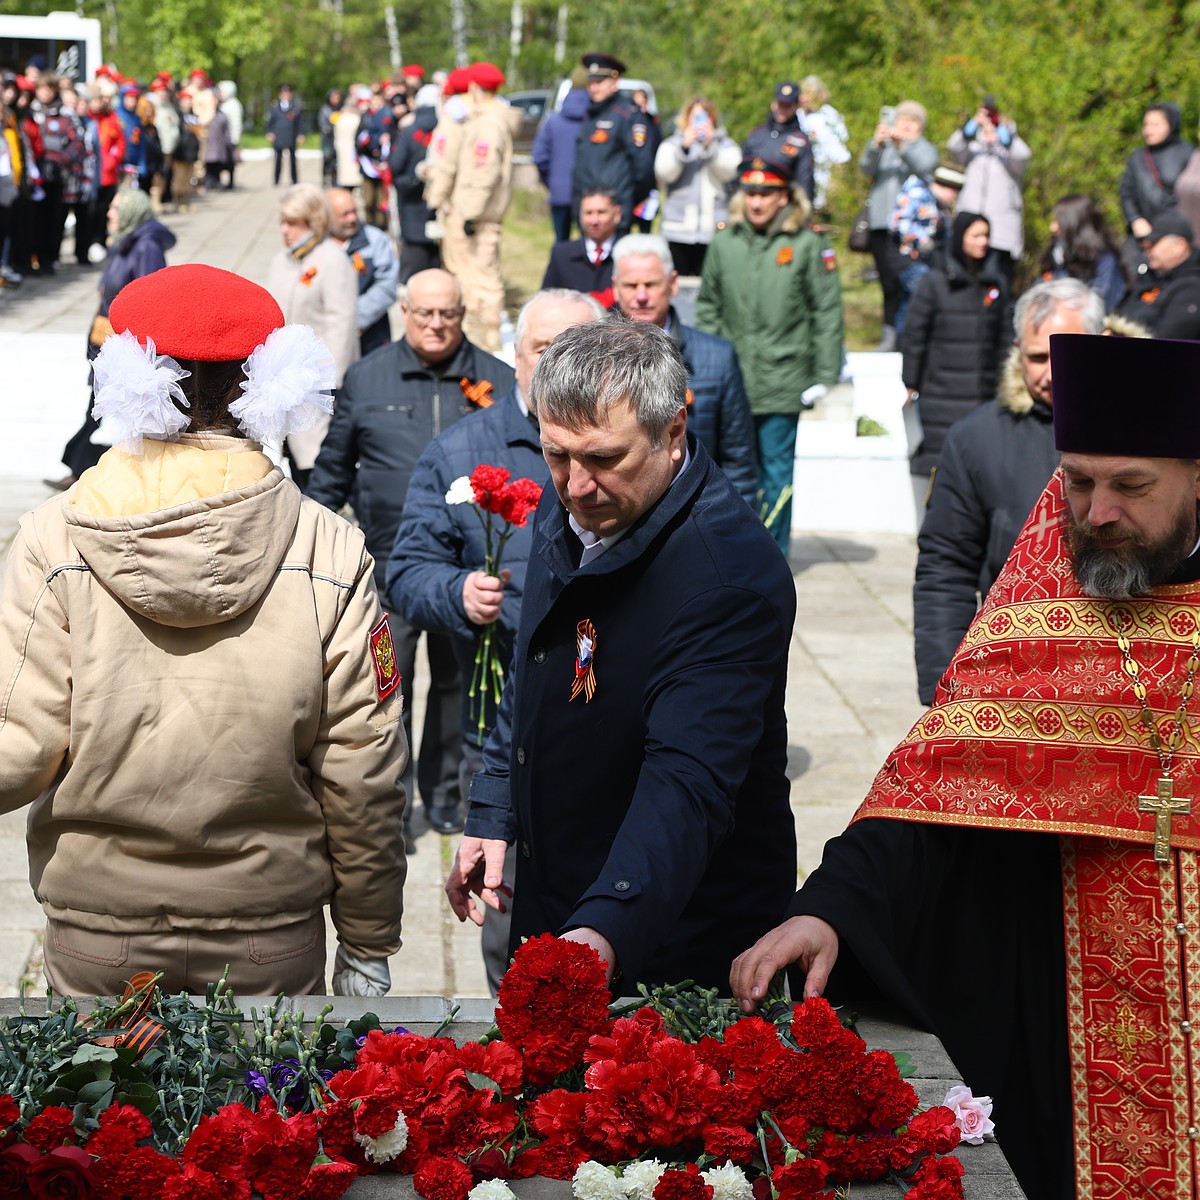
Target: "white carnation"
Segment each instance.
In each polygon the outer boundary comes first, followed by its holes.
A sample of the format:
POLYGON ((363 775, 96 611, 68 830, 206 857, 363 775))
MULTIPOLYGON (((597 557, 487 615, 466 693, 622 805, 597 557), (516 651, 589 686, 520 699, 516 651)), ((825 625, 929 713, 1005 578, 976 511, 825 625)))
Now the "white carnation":
POLYGON ((622 1181, 613 1174, 611 1169, 592 1159, 581 1164, 577 1169, 572 1181, 572 1192, 576 1200, 627 1200, 627 1193, 622 1181))
POLYGON ((653 1193, 662 1175, 667 1169, 667 1165, 655 1159, 634 1161, 622 1169, 622 1178, 629 1200, 653 1200, 653 1193))
POLYGON ((377 1138, 355 1131, 354 1136, 359 1145, 363 1147, 365 1157, 370 1161, 376 1163, 386 1163, 401 1155, 408 1145, 408 1127, 403 1111, 398 1111, 394 1129, 377 1138))
POLYGON ((753 1200, 753 1191, 752 1186, 740 1167, 730 1162, 721 1166, 702 1171, 702 1176, 705 1182, 713 1187, 713 1200, 753 1200))
POLYGON ((487 1180, 476 1184, 468 1193, 468 1200, 516 1200, 515 1194, 504 1181, 498 1180, 487 1180))
POLYGON ((474 502, 474 493, 469 476, 459 476, 454 480, 445 495, 446 503, 450 505, 474 502))

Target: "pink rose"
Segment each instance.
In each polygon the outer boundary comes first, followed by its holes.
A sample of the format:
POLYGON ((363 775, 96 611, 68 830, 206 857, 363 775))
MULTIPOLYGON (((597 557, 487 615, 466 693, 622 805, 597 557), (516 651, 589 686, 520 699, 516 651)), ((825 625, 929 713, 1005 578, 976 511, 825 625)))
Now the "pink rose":
POLYGON ((994 1124, 990 1118, 992 1107, 992 1100, 990 1096, 974 1097, 970 1089, 962 1084, 949 1089, 943 1104, 954 1113, 956 1121, 961 1131, 961 1141, 973 1145, 982 1145, 986 1137, 994 1132, 994 1124))

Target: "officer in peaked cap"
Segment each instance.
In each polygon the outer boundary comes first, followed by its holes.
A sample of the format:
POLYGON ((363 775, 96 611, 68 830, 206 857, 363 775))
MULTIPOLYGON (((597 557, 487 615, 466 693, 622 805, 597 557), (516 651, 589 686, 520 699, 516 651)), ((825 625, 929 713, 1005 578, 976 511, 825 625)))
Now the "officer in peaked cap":
POLYGON ((777 84, 767 120, 749 134, 742 147, 743 159, 761 158, 777 162, 788 162, 793 165, 792 176, 799 187, 803 189, 811 202, 814 198, 815 187, 813 153, 810 141, 801 125, 799 116, 800 86, 797 82, 785 81, 777 84))
POLYGON ((629 232, 635 206, 647 197, 654 184, 654 156, 657 145, 656 132, 648 118, 621 93, 619 81, 626 68, 622 61, 608 54, 588 53, 581 60, 587 73, 586 86, 591 101, 579 135, 573 178, 573 206, 577 219, 582 196, 601 191, 611 192, 618 199, 622 215, 617 237, 629 232))

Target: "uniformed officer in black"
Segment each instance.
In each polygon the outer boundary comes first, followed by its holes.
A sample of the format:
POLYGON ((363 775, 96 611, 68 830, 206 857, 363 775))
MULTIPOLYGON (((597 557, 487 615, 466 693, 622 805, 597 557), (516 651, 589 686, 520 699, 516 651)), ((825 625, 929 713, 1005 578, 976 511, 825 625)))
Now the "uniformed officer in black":
POLYGON ((743 160, 758 158, 771 162, 783 162, 791 165, 794 182, 804 190, 811 202, 815 193, 813 153, 810 140, 801 125, 798 114, 800 87, 796 82, 784 82, 777 85, 767 121, 752 130, 741 147, 743 160))
POLYGON ((573 177, 573 208, 578 222, 579 206, 582 196, 600 191, 610 192, 618 199, 622 215, 617 237, 629 233, 635 206, 647 197, 654 184, 654 164, 655 142, 647 117, 619 91, 619 81, 626 68, 624 63, 609 54, 584 54, 582 61, 586 69, 590 105, 579 134, 573 177))

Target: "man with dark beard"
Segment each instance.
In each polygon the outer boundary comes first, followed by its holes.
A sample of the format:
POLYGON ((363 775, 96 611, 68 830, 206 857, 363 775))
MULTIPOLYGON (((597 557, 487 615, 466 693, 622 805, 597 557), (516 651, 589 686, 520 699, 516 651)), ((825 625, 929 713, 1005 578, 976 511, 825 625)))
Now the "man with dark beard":
POLYGON ((889 757, 847 831, 826 845, 823 863, 795 896, 787 920, 734 961, 730 984, 749 1012, 776 969, 796 962, 804 974, 804 994, 885 1001, 940 1037, 972 1090, 993 1096, 997 1138, 1029 1197, 1142 1196, 1176 1200, 1195 1196, 1199 1050, 1191 1034, 1200 994, 1200 733, 1193 692, 1200 661, 1200 426, 1194 418, 1200 374, 1200 343, 1061 334, 1051 337, 1055 438, 1062 459, 942 681, 936 702, 889 757))

